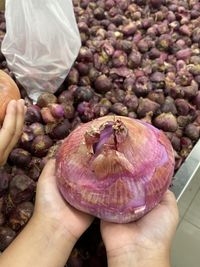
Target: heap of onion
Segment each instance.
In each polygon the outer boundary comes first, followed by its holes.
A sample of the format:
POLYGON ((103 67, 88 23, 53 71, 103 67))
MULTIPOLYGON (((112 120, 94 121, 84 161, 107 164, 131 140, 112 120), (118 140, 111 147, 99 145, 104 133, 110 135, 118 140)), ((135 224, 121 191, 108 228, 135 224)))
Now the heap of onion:
POLYGON ((152 209, 159 203, 170 184, 174 169, 174 155, 172 147, 168 139, 163 132, 157 129, 151 125, 138 120, 117 116, 106 116, 80 126, 71 133, 64 141, 58 150, 56 164, 57 164, 56 173, 58 187, 65 200, 75 208, 104 220, 117 223, 127 223, 136 220, 140 218, 152 209))
POLYGON ((0 125, 3 121, 5 116, 6 110, 8 103, 12 100, 19 100, 20 98, 20 93, 18 88, 16 84, 12 78, 7 74, 4 71, 0 70, 0 125))

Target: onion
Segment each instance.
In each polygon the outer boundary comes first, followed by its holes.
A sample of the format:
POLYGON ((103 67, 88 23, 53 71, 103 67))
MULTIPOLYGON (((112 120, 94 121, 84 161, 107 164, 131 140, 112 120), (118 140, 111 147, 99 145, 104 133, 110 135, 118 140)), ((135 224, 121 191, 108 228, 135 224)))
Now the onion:
POLYGON ((9 218, 9 223, 8 223, 11 228, 15 231, 17 231, 26 224, 31 217, 33 213, 34 207, 32 203, 30 202, 24 202, 20 204, 16 207, 16 210, 12 212, 9 218))
POLYGON ((16 233, 10 228, 6 226, 2 226, 1 228, 0 226, 0 241, 1 239, 0 246, 0 251, 3 251, 13 240, 16 236, 16 233))
POLYGON ((31 161, 31 154, 27 151, 23 149, 19 148, 15 148, 11 153, 9 156, 9 159, 10 163, 19 167, 24 168, 28 166, 31 161))
POLYGON ((18 88, 16 84, 12 78, 4 72, 5 71, 0 70, 0 125, 1 125, 3 121, 5 116, 6 110, 8 103, 12 100, 19 100, 20 98, 20 93, 18 88))
POLYGON ((27 176, 25 175, 15 175, 17 176, 13 177, 10 183, 9 188, 9 192, 12 202, 17 204, 26 201, 30 201, 32 198, 34 194, 36 187, 36 185, 34 181, 27 176))
POLYGON ((175 116, 170 112, 168 113, 163 113, 156 117, 154 121, 154 125, 160 129, 165 130, 163 131, 175 132, 177 130, 178 126, 178 124, 175 116))
POLYGON ((73 206, 78 209, 105 220, 118 223, 125 223, 137 220, 157 205, 170 184, 174 169, 174 155, 173 150, 166 136, 160 131, 147 123, 132 119, 118 116, 107 116, 81 126, 72 132, 64 141, 58 150, 56 164, 56 174, 58 187, 64 198, 73 206))

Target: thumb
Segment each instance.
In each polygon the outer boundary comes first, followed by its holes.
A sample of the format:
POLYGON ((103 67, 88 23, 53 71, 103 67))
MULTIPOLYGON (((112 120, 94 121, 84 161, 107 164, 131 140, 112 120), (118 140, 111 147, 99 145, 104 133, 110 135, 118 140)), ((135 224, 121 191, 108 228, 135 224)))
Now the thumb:
POLYGON ((52 159, 48 161, 45 166, 40 176, 39 181, 42 182, 47 181, 51 182, 55 181, 55 159, 52 159))

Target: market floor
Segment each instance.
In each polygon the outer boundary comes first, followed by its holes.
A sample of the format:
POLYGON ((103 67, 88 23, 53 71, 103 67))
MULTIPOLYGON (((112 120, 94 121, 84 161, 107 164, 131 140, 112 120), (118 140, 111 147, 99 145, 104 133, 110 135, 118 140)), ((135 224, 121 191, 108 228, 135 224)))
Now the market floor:
POLYGON ((171 261, 172 263, 172 267, 200 267, 200 254, 199 250, 200 244, 200 175, 198 174, 192 181, 178 204, 180 213, 180 221, 175 238, 174 239, 172 250, 172 257, 171 261))

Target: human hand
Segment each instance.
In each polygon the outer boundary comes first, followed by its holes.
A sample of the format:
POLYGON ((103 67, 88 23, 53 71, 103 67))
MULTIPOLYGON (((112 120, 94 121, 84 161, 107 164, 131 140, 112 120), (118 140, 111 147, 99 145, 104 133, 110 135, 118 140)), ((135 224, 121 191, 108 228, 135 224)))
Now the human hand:
POLYGON ((167 191, 161 203, 141 219, 135 222, 127 224, 117 224, 101 221, 101 233, 106 249, 108 258, 109 266, 138 266, 136 267, 145 266, 169 266, 169 258, 171 242, 175 233, 178 222, 178 210, 175 198, 172 192, 167 191))
POLYGON ((17 101, 14 100, 10 101, 7 107, 6 114, 2 127, 0 130, 0 166, 2 166, 5 164, 10 153, 17 143, 21 135, 23 129, 25 113, 26 112, 26 108, 24 104, 24 100, 22 99, 17 101))
POLYGON ((57 187, 55 173, 55 160, 50 160, 46 165, 39 179, 37 187, 36 198, 35 211, 33 217, 37 217, 37 221, 44 221, 48 224, 55 228, 59 227, 63 227, 76 241, 88 227, 89 227, 93 220, 92 216, 83 213, 75 209, 65 202, 60 193, 57 187))

